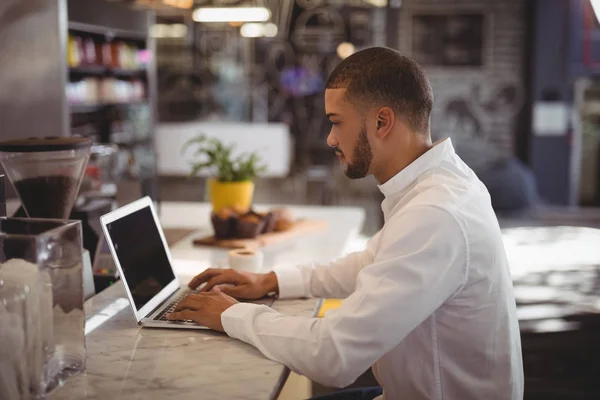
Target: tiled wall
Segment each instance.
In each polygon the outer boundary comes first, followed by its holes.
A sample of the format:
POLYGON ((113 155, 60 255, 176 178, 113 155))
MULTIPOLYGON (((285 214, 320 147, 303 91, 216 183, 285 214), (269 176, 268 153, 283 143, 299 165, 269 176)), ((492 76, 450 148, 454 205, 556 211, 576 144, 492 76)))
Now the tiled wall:
POLYGON ((526 0, 404 0, 402 4, 399 30, 401 51, 412 54, 414 42, 414 17, 420 15, 481 15, 483 19, 482 66, 425 66, 433 88, 435 101, 432 119, 432 133, 435 138, 450 136, 462 157, 475 168, 483 168, 488 161, 515 154, 514 141, 521 128, 518 123, 519 113, 523 110, 525 93, 524 80, 524 63, 526 38, 525 15, 526 0))

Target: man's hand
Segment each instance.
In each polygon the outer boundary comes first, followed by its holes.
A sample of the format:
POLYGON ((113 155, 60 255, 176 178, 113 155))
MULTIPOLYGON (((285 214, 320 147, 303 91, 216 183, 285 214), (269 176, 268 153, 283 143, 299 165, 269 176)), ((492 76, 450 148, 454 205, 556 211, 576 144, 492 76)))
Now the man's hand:
POLYGON ((218 285, 234 285, 232 286, 218 286, 219 290, 224 293, 235 298, 248 300, 259 299, 272 292, 278 292, 278 287, 276 275, 272 272, 267 274, 259 274, 229 269, 225 270, 211 268, 196 276, 189 284, 190 289, 195 289, 203 283, 207 283, 202 289, 200 293, 209 292, 218 285))
POLYGON ((194 294, 187 297, 178 304, 174 312, 167 315, 167 318, 171 320, 192 320, 209 328, 218 331, 225 332, 221 322, 221 317, 222 313, 232 306, 238 303, 235 299, 217 290, 213 292, 194 294))

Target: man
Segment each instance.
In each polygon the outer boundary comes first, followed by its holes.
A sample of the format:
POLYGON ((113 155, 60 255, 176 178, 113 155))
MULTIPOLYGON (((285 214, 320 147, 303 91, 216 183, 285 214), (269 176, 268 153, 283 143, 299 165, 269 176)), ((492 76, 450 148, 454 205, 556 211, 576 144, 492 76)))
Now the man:
POLYGON ((499 227, 486 188, 455 153, 449 139, 432 145, 429 128, 433 97, 431 87, 422 69, 409 58, 387 48, 368 48, 347 58, 331 73, 325 94, 326 112, 333 125, 327 141, 337 154, 349 178, 357 180, 373 173, 385 198, 382 205, 386 223, 381 231, 369 241, 367 249, 325 265, 305 265, 262 274, 210 269, 190 281, 191 288, 207 282, 201 294, 191 296, 181 303, 171 318, 191 319, 256 346, 266 356, 313 380, 330 386, 343 387, 351 383, 371 366, 386 399, 487 399, 521 399, 523 395, 523 377, 520 338, 511 278, 499 227), (276 291, 280 298, 301 297, 345 297, 342 307, 328 312, 323 319, 287 317, 265 306, 239 303, 231 297, 255 299, 276 291))

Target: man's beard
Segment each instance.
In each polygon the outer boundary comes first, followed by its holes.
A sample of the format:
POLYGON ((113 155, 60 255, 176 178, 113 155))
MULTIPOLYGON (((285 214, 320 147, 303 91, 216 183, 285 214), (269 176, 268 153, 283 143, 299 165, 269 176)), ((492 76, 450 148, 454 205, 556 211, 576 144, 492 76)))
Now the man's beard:
POLYGON ((363 121, 354 149, 352 157, 352 163, 347 165, 345 172, 346 176, 352 179, 360 179, 366 177, 369 172, 373 156, 371 147, 368 141, 366 125, 363 121))

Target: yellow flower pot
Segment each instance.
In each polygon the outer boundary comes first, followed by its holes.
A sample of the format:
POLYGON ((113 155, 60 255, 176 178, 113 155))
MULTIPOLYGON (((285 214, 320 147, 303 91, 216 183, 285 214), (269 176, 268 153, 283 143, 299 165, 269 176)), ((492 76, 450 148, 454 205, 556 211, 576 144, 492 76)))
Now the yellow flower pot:
POLYGON ((232 182, 221 182, 215 179, 210 179, 208 182, 209 198, 215 212, 219 212, 221 209, 229 207, 236 209, 239 212, 247 212, 250 208, 252 204, 254 189, 254 184, 252 181, 232 182))

